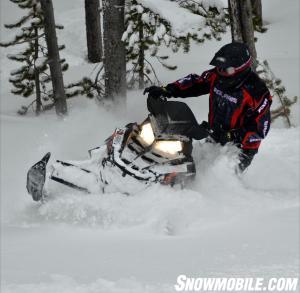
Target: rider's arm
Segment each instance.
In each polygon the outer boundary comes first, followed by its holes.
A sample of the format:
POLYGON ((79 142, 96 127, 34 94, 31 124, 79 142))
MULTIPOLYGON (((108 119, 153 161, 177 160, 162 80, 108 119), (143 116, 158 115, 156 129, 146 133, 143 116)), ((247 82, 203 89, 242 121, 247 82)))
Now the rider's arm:
POLYGON ((242 151, 239 157, 240 157, 239 170, 244 171, 251 163, 254 157, 257 152, 263 138, 265 138, 270 128, 271 119, 270 118, 270 113, 271 97, 268 91, 264 96, 262 96, 261 102, 248 117, 247 117, 241 132, 241 145, 242 151))
POLYGON ((183 97, 181 98, 198 96, 202 95, 207 94, 210 92, 210 88, 215 75, 212 70, 208 70, 210 71, 206 71, 200 76, 196 74, 191 74, 185 77, 174 82, 169 84, 165 87, 168 92, 174 97, 183 97))
POLYGON ((254 98, 252 103, 252 107, 251 107, 246 115, 244 120, 244 124, 241 131, 242 145, 242 149, 247 150, 255 150, 257 151, 260 145, 261 140, 265 138, 270 128, 271 119, 270 114, 270 107, 272 102, 270 94, 267 89, 259 98, 254 98))

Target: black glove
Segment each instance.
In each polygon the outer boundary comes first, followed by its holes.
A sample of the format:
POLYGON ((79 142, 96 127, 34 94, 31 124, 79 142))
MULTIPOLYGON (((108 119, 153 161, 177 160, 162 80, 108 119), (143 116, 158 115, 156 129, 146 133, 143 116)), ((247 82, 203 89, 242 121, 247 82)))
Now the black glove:
POLYGON ((239 143, 241 140, 240 136, 240 132, 237 130, 229 130, 231 131, 227 131, 221 132, 221 133, 218 140, 219 142, 222 146, 230 142, 239 143))
POLYGON ((250 149, 248 150, 242 150, 242 151, 239 155, 240 164, 239 162, 238 167, 238 172, 240 173, 244 172, 246 168, 250 165, 255 155, 258 151, 254 149, 250 149))
POLYGON ((150 96, 156 99, 160 98, 161 97, 168 97, 168 98, 172 96, 170 92, 164 87, 152 86, 150 86, 145 89, 143 93, 145 95, 147 92, 149 97, 150 96))
POLYGON ((200 140, 204 138, 208 137, 209 134, 207 130, 201 127, 201 125, 194 125, 188 130, 187 135, 189 137, 198 140, 200 140))
POLYGON ((194 125, 188 130, 187 135, 189 137, 198 140, 200 140, 204 138, 208 137, 209 133, 209 127, 208 122, 204 121, 200 124, 196 124, 194 125))

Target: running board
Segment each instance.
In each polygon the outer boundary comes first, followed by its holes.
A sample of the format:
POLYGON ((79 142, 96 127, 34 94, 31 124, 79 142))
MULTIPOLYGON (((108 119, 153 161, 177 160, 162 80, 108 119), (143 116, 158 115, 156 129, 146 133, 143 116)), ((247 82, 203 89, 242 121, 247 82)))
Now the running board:
POLYGON ((89 193, 91 192, 87 189, 83 187, 81 187, 70 182, 66 181, 63 179, 55 176, 51 176, 50 179, 57 182, 65 185, 71 188, 76 189, 80 191, 87 192, 85 193, 89 193))

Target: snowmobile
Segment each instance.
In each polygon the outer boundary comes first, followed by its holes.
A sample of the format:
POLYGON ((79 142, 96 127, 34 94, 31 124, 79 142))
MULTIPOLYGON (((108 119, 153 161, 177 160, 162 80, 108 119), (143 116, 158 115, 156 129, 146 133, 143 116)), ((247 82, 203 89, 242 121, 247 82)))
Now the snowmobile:
POLYGON ((137 182, 144 187, 156 183, 173 186, 177 184, 183 186, 194 177, 196 172, 195 165, 192 155, 192 138, 187 135, 188 130, 197 122, 190 108, 183 102, 155 99, 149 96, 147 102, 149 112, 148 116, 141 124, 135 123, 128 124, 124 127, 116 129, 103 145, 89 150, 89 159, 85 161, 73 162, 67 162, 58 160, 49 167, 47 166, 51 153, 47 153, 42 159, 30 168, 27 174, 27 191, 32 197, 34 201, 43 201, 47 193, 45 186, 54 181, 78 190, 89 193, 103 192, 104 193, 117 190, 127 194, 137 189, 137 182), (129 185, 132 191, 127 191, 129 185))

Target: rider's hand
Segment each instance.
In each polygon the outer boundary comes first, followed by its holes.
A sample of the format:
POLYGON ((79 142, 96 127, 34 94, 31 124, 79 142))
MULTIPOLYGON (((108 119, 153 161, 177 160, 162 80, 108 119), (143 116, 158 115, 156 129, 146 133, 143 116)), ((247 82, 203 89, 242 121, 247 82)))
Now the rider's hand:
POLYGON ((209 128, 209 123, 206 121, 202 121, 200 125, 201 127, 207 130, 207 133, 209 131, 210 127, 209 128))
POLYGON ((196 124, 195 124, 187 131, 186 135, 191 138, 198 140, 201 140, 208 137, 209 133, 209 132, 208 128, 204 127, 201 123, 200 125, 196 124))
POLYGON ((145 95, 147 92, 149 97, 150 96, 156 99, 160 98, 161 97, 171 97, 171 94, 165 87, 151 86, 145 89, 143 93, 145 95))

